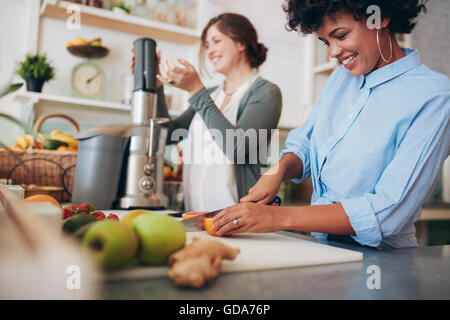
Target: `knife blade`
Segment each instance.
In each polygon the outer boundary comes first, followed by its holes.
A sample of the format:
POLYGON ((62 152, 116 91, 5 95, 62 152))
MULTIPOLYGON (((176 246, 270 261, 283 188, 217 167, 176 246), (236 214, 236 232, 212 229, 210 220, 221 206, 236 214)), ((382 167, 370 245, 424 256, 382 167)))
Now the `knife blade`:
MULTIPOLYGON (((211 218, 213 217, 226 208, 216 210, 197 215, 193 216, 193 217, 182 220, 182 223, 185 227, 186 231, 193 231, 204 230, 203 224, 203 220, 206 218, 211 218)), ((274 203, 276 203, 279 207, 281 204, 281 198, 277 196, 271 202, 266 205, 270 205, 274 203)))

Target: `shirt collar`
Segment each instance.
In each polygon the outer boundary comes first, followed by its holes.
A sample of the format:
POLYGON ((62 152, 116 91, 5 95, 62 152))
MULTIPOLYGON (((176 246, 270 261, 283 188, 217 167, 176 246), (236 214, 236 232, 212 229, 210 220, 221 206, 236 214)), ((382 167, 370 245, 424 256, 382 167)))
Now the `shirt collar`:
POLYGON ((412 69, 421 64, 420 56, 417 49, 402 49, 406 56, 398 60, 379 69, 372 72, 365 76, 360 76, 360 89, 365 86, 370 89, 401 75, 402 74, 412 69))

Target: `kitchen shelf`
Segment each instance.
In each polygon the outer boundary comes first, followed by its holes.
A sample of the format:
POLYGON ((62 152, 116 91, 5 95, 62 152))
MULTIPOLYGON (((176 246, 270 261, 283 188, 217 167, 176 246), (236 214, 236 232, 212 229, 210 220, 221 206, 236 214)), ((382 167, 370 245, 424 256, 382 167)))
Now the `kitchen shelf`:
POLYGON ((112 109, 127 112, 131 111, 131 106, 125 104, 114 102, 109 102, 90 99, 78 98, 71 97, 67 96, 62 96, 40 93, 25 91, 16 94, 16 98, 21 99, 30 99, 35 104, 41 101, 46 102, 56 102, 64 104, 73 105, 79 105, 91 107, 96 108, 108 109, 112 109))
MULTIPOLYGON (((106 109, 115 110, 126 112, 130 112, 132 110, 130 105, 114 102, 101 101, 97 100, 71 97, 32 92, 26 91, 16 93, 16 99, 25 100, 29 100, 36 104, 40 102, 55 102, 67 105, 78 106, 86 106, 92 108, 106 109)), ((174 110, 169 110, 169 115, 173 117, 180 115, 184 111, 174 110)))
POLYGON ((97 27, 149 37, 182 44, 194 44, 200 41, 200 36, 198 31, 194 29, 156 21, 143 18, 132 15, 116 13, 110 10, 88 6, 66 1, 57 1, 45 0, 41 8, 41 16, 53 18, 65 21, 70 15, 67 11, 68 6, 73 5, 77 5, 80 9, 80 19, 81 23, 97 27))

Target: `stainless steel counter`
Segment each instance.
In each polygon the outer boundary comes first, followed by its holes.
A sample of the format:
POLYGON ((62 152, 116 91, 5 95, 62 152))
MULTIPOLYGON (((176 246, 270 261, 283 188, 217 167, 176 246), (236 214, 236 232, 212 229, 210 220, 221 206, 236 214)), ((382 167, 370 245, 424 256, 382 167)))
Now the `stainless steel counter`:
POLYGON ((364 260, 361 262, 253 272, 228 274, 222 274, 211 283, 199 290, 178 288, 167 278, 133 281, 111 282, 105 283, 102 292, 102 298, 109 299, 160 299, 207 300, 214 299, 223 300, 234 299, 239 300, 258 299, 351 299, 450 299, 450 245, 381 251, 372 248, 327 241, 318 241, 303 235, 284 231, 279 233, 338 247, 364 252, 364 260), (377 267, 379 268, 380 289, 368 289, 376 285, 377 267), (369 279, 369 288, 367 284, 369 279))

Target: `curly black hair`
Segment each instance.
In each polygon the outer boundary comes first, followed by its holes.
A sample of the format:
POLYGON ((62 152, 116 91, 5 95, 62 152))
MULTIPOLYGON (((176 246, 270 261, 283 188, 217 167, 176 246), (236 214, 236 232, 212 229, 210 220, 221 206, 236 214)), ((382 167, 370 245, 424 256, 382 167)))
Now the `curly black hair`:
POLYGON ((426 11, 425 4, 428 0, 287 0, 283 5, 283 9, 287 16, 288 21, 285 28, 289 31, 298 31, 304 34, 310 34, 317 31, 321 26, 325 16, 333 17, 336 12, 343 9, 353 13, 355 20, 360 21, 365 17, 369 17, 366 11, 369 6, 376 5, 381 9, 382 18, 391 18, 389 26, 389 30, 394 33, 410 33, 416 25, 415 20, 422 10, 426 11))

